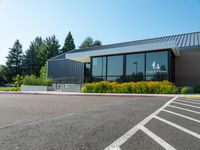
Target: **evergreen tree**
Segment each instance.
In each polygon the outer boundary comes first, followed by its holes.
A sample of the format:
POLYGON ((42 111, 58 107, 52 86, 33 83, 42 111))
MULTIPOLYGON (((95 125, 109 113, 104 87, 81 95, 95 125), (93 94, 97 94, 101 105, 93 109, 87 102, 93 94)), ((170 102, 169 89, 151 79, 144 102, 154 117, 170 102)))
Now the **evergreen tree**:
POLYGON ((23 63, 23 66, 24 74, 32 75, 31 74, 38 76, 39 76, 40 71, 39 71, 41 67, 40 65, 41 63, 39 57, 39 50, 43 44, 42 38, 40 37, 36 37, 34 41, 32 42, 31 43, 28 50, 26 51, 25 56, 23 63))
POLYGON ((1 86, 7 83, 7 79, 6 74, 7 76, 6 72, 7 74, 6 66, 0 65, 0 86, 1 86))
POLYGON ((44 40, 42 45, 40 46, 39 53, 40 65, 41 67, 44 66, 47 60, 59 54, 60 53, 59 46, 60 48, 59 42, 56 38, 54 34, 53 36, 49 37, 48 37, 44 40))
POLYGON ((82 43, 79 48, 83 49, 86 48, 97 46, 101 46, 102 45, 101 41, 97 40, 94 41, 92 38, 93 37, 87 37, 82 43))
POLYGON ((8 71, 8 80, 11 81, 12 81, 12 78, 17 75, 19 74, 20 76, 22 72, 22 63, 23 57, 22 46, 20 42, 18 41, 20 40, 16 40, 12 48, 11 47, 8 55, 7 58, 6 56, 7 60, 6 64, 8 71))
POLYGON ((75 49, 74 39, 73 38, 71 33, 70 31, 65 39, 64 45, 62 49, 62 53, 68 52, 69 51, 75 49))

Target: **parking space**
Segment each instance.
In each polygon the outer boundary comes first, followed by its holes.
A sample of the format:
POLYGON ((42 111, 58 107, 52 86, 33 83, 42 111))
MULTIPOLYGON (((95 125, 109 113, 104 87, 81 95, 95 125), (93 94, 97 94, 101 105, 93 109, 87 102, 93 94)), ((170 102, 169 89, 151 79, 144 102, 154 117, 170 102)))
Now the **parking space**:
POLYGON ((29 149, 32 150, 56 149, 63 150, 94 150, 130 150, 134 149, 143 150, 161 150, 165 149, 172 150, 178 149, 185 150, 200 150, 200 98, 194 97, 175 97, 131 96, 127 97, 115 96, 70 96, 48 95, 20 95, 16 94, 10 95, 4 94, 0 96, 0 146, 2 150, 18 149, 25 150, 29 149))
POLYGON ((105 148, 105 150, 117 150, 138 149, 146 149, 150 150, 163 149, 175 150, 176 149, 186 150, 190 149, 195 150, 199 150, 200 148, 200 98, 184 97, 175 97, 168 102, 163 106, 157 110, 152 114, 143 120, 115 141, 112 144, 105 148))
MULTIPOLYGON (((164 104, 171 99, 168 97, 156 97, 150 96, 146 97, 140 96, 73 96, 64 95, 62 96, 56 95, 23 95, 13 94, 9 95, 5 94, 0 95, 0 149, 3 150, 47 150, 51 149, 54 150, 102 150, 113 141, 122 134, 152 113, 164 104)), ((152 142, 156 144, 153 140, 152 142)))

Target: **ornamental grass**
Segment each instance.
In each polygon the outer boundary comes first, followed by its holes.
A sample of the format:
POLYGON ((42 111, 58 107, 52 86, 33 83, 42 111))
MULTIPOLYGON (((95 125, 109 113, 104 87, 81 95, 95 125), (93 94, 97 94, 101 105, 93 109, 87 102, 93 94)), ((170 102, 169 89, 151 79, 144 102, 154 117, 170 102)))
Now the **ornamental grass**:
POLYGON ((177 93, 177 90, 176 85, 168 81, 150 81, 132 82, 121 83, 113 82, 103 81, 101 82, 87 83, 82 87, 81 91, 85 93, 126 93, 145 94, 173 94, 177 93))

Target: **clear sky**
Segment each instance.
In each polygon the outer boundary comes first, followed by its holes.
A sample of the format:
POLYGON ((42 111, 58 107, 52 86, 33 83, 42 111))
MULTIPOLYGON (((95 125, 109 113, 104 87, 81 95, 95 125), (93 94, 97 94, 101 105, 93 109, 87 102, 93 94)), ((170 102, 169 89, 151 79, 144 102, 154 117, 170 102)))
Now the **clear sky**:
POLYGON ((71 31, 75 41, 76 46, 79 46, 86 36, 91 36, 95 39, 101 40, 103 44, 108 44, 122 42, 167 35, 183 33, 200 31, 200 0, 0 0, 0 64, 5 64, 7 54, 9 49, 13 44, 16 39, 19 39, 23 46, 23 52, 27 49, 31 41, 37 36, 42 36, 43 38, 55 34, 62 46, 63 42, 68 32, 71 31))

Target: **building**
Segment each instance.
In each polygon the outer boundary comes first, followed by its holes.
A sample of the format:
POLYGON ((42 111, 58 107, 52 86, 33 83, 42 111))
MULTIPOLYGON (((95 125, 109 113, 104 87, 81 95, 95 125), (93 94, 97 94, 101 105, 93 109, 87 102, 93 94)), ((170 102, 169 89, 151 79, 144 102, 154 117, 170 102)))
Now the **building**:
POLYGON ((55 78, 55 75, 60 75, 61 78, 79 77, 86 82, 90 81, 95 82, 104 80, 122 82, 147 80, 148 81, 155 81, 168 80, 175 83, 178 86, 194 86, 200 83, 200 32, 194 32, 196 33, 191 33, 176 35, 161 37, 114 44, 95 47, 84 49, 77 49, 61 55, 52 59, 48 60, 48 76, 55 78))
POLYGON ((84 79, 84 65, 86 64, 76 61, 75 61, 68 59, 65 58, 65 54, 62 54, 58 56, 52 58, 47 61, 47 77, 53 79, 55 83, 69 83, 78 84, 83 83, 84 79))

